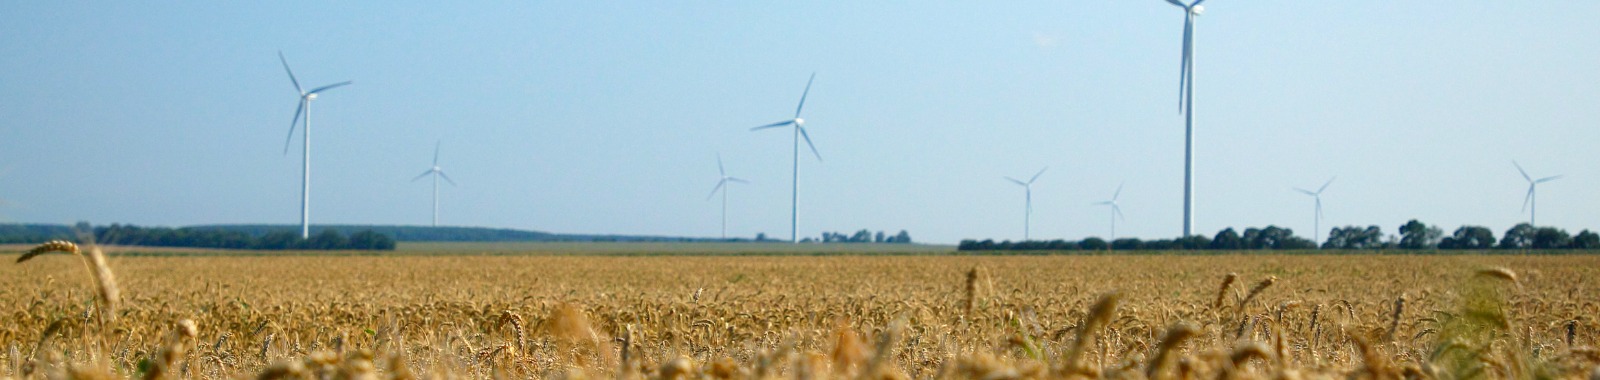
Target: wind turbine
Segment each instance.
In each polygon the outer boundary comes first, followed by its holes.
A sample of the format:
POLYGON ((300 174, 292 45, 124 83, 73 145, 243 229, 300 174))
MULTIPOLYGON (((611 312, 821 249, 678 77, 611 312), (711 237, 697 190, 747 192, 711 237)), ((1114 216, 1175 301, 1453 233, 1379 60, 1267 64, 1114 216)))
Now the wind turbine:
POLYGON ((432 167, 413 179, 414 182, 428 176, 433 175, 433 214, 432 227, 438 227, 438 212, 439 208, 438 195, 438 180, 442 178, 453 186, 457 186, 444 172, 438 163, 439 155, 439 143, 436 141, 436 148, 432 167))
POLYGON ((1117 219, 1121 219, 1125 220, 1125 218, 1120 210, 1120 205, 1116 202, 1124 185, 1120 183, 1113 196, 1110 200, 1095 203, 1095 205, 1104 205, 1109 206, 1112 212, 1111 219, 1111 241, 1115 241, 1115 228, 1117 219))
POLYGON ((1528 192, 1525 197, 1525 201, 1522 210, 1530 213, 1530 225, 1537 226, 1535 223, 1536 207, 1536 195, 1535 190, 1537 184, 1543 183, 1555 180, 1563 177, 1565 175, 1559 175, 1541 178, 1537 180, 1528 175, 1526 171, 1521 168, 1519 164, 1513 161, 1514 165, 1529 184, 1528 192))
POLYGON ((722 196, 722 211, 721 213, 722 227, 721 231, 723 240, 727 239, 727 193, 730 182, 749 184, 746 180, 730 176, 726 174, 720 154, 717 155, 719 174, 719 180, 717 184, 713 189, 706 199, 709 200, 721 190, 722 196))
POLYGON ((1315 201, 1314 218, 1314 236, 1313 243, 1320 245, 1320 221, 1322 218, 1322 206, 1320 200, 1320 194, 1333 182, 1336 177, 1330 179, 1315 192, 1299 188, 1293 188, 1299 192, 1314 197, 1315 201))
POLYGON ((289 66, 283 54, 279 51, 280 60, 299 94, 299 101, 295 115, 291 123, 291 127, 285 145, 284 152, 286 156, 296 126, 300 121, 303 113, 305 126, 303 131, 304 145, 303 169, 302 210, 302 238, 309 238, 310 149, 310 134, 311 130, 310 107, 311 101, 317 99, 319 93, 331 89, 351 84, 352 80, 319 87, 306 91, 301 87, 289 66))
POLYGON ((1186 5, 1178 0, 1166 0, 1170 3, 1183 9, 1185 13, 1185 17, 1180 74, 1179 112, 1184 113, 1185 117, 1185 162, 1183 236, 1190 236, 1192 231, 1193 215, 1193 89, 1194 74, 1193 53, 1194 49, 1193 36, 1195 18, 1203 12, 1204 8, 1201 4, 1206 0, 1197 0, 1190 4, 1186 5))
POLYGON ((1025 234, 1024 241, 1031 240, 1030 236, 1031 228, 1031 186, 1048 167, 1044 167, 1026 182, 1008 176, 1004 178, 1012 182, 1025 188, 1025 234))
POLYGON ((798 183, 798 143, 803 136, 808 146, 820 162, 822 159, 805 130, 803 126, 805 121, 800 115, 811 85, 815 77, 815 72, 810 78, 794 115, 792 119, 752 128, 751 131, 792 125, 794 130, 794 148, 793 181, 791 213, 791 243, 798 243, 797 230, 797 205, 798 183))

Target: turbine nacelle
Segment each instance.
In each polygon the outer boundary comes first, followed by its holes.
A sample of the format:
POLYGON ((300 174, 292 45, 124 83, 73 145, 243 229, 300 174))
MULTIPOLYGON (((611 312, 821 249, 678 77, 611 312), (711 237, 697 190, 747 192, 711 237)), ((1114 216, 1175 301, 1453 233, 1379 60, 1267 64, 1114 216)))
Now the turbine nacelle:
POLYGON ((311 94, 306 94, 304 97, 307 101, 314 100, 318 97, 318 94, 314 93, 309 93, 311 94))
POLYGON ((1187 9, 1189 9, 1190 14, 1197 16, 1201 15, 1205 9, 1203 5, 1195 5, 1187 9))
POLYGON ((794 124, 798 126, 803 126, 805 121, 803 118, 795 118, 793 121, 794 124))

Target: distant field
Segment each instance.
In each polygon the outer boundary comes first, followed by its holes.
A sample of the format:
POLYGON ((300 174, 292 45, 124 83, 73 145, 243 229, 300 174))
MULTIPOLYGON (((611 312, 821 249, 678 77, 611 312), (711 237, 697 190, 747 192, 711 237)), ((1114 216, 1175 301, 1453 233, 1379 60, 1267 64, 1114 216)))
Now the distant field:
POLYGON ((947 245, 898 244, 857 244, 841 243, 819 244, 761 243, 746 242, 726 243, 627 242, 399 242, 396 250, 403 253, 482 254, 559 254, 572 255, 595 254, 608 255, 695 254, 718 255, 798 255, 821 254, 831 255, 844 254, 934 254, 955 253, 955 247, 947 245))
MULTIPOLYGON (((750 255, 754 256, 773 255, 929 255, 952 254, 956 252, 955 247, 946 245, 902 244, 855 244, 839 243, 817 244, 762 243, 648 242, 399 242, 396 251, 306 251, 232 250, 193 248, 114 246, 105 247, 111 256, 291 256, 314 255, 346 256, 353 255, 643 255, 750 255)), ((33 245, 0 245, 0 253, 21 253, 33 245)))
MULTIPOLYGON (((0 378, 179 378, 194 379, 439 378, 818 379, 1221 378, 1344 379, 1585 378, 1598 364, 1600 256, 1435 255, 931 256, 908 255, 697 257, 542 255, 480 255, 153 257, 111 256, 121 296, 106 318, 84 264, 69 254, 50 254, 18 265, 10 254, 0 256, 0 304, 11 305, 0 334, 0 378), (180 320, 192 321, 193 331, 175 327, 180 320)), ((561 252, 627 244, 499 248, 511 252, 561 252)), ((697 245, 637 246, 615 252, 681 249, 697 245)), ((464 253, 493 248, 454 247, 464 253)))

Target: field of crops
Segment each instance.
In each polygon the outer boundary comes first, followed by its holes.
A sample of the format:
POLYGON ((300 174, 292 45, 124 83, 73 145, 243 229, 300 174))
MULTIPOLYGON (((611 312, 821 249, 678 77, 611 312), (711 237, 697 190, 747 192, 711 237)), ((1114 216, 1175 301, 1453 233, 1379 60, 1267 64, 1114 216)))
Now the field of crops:
POLYGON ((732 257, 451 256, 137 257, 112 254, 105 261, 115 274, 116 303, 108 302, 90 262, 58 252, 0 266, 0 305, 7 305, 0 332, 0 377, 23 378, 831 378, 1583 378, 1595 376, 1600 308, 1600 256, 1053 256, 1019 257, 919 256, 732 257))

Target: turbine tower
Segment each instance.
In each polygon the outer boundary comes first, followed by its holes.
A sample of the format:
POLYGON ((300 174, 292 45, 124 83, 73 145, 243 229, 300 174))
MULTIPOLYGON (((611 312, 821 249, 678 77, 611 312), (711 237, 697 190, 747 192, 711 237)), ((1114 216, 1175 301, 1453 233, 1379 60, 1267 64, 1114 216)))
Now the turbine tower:
POLYGON ((278 55, 296 90, 299 94, 299 103, 286 140, 284 151, 286 156, 296 125, 300 122, 302 114, 304 115, 304 133, 303 180, 301 217, 302 239, 309 239, 310 152, 311 116, 310 107, 311 101, 317 99, 319 93, 331 89, 351 84, 352 80, 319 87, 306 91, 301 87, 289 66, 281 51, 279 51, 278 55))
POLYGON ((1112 212, 1111 219, 1111 233, 1109 241, 1115 241, 1115 232, 1116 222, 1118 218, 1125 220, 1125 218, 1120 210, 1120 206, 1117 200, 1123 187, 1120 183, 1113 196, 1110 200, 1095 203, 1095 205, 1104 205, 1109 206, 1112 212))
POLYGON ((719 173, 719 180, 716 185, 706 199, 709 200, 721 190, 722 196, 722 200, 721 223, 722 221, 721 233, 722 239, 727 240, 727 194, 730 181, 731 182, 749 184, 746 180, 730 176, 726 174, 722 160, 719 153, 717 158, 719 173))
POLYGON ((1179 104, 1179 112, 1183 113, 1185 118, 1184 209, 1183 222, 1183 236, 1188 237, 1192 234, 1193 214, 1193 90, 1194 74, 1193 53, 1194 49, 1193 36, 1195 18, 1203 12, 1204 8, 1201 4, 1206 0, 1197 0, 1190 4, 1186 5, 1178 0, 1166 0, 1170 3, 1183 9, 1185 16, 1180 73, 1179 104))
POLYGON ((1031 230, 1031 186, 1048 167, 1044 167, 1026 182, 1008 176, 1004 178, 1012 182, 1025 188, 1025 228, 1024 241, 1031 240, 1030 234, 1031 230))
POLYGON ((787 126, 794 126, 794 146, 793 182, 791 212, 791 243, 798 243, 797 231, 798 167, 798 144, 802 136, 820 163, 822 159, 816 149, 804 128, 804 119, 800 117, 810 87, 815 77, 815 73, 812 73, 795 113, 792 119, 752 128, 750 131, 787 126))
POLYGON ((1535 219, 1536 213, 1536 185, 1542 183, 1552 181, 1563 177, 1565 175, 1559 175, 1535 179, 1528 175, 1526 171, 1521 168, 1519 164, 1513 161, 1514 166, 1516 166, 1520 173, 1525 179, 1529 183, 1529 187, 1525 197, 1525 201, 1522 210, 1530 213, 1530 220, 1529 224, 1536 227, 1535 219))
POLYGON ((433 164, 429 170, 414 178, 412 182, 416 181, 431 175, 433 176, 433 212, 432 227, 438 227, 438 212, 439 208, 438 193, 438 180, 442 178, 453 186, 457 186, 444 172, 438 163, 439 159, 439 143, 436 141, 436 146, 433 164))
POLYGON ((1330 185, 1336 177, 1330 179, 1315 192, 1299 188, 1293 188, 1299 192, 1314 197, 1315 201, 1314 218, 1314 226, 1313 230, 1314 234, 1313 242, 1320 248, 1320 221, 1322 218, 1322 206, 1320 200, 1320 194, 1330 185))

